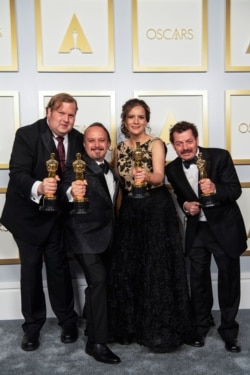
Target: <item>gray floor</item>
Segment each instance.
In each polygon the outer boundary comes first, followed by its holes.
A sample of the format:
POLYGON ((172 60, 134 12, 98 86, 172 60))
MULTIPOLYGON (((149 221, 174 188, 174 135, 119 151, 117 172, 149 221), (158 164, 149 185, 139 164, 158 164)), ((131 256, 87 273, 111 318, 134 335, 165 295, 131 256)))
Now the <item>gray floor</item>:
MULTIPOLYGON (((240 325, 239 342, 242 348, 241 352, 237 354, 227 353, 215 327, 211 329, 206 339, 206 345, 202 348, 195 348, 184 345, 176 352, 169 354, 152 354, 145 348, 135 344, 127 346, 116 344, 109 345, 113 351, 122 358, 122 362, 118 365, 109 365, 96 362, 93 358, 85 354, 84 350, 86 339, 83 334, 84 328, 84 322, 80 326, 80 335, 77 343, 65 345, 60 342, 60 330, 55 319, 48 319, 41 333, 40 348, 33 352, 25 352, 20 349, 20 342, 22 338, 21 320, 9 321, 0 321, 0 373, 4 375, 54 375, 58 374, 83 375, 177 375, 218 375, 222 374, 233 375, 250 374, 250 310, 240 310, 237 319, 240 325)), ((219 321, 219 312, 214 310, 213 314, 217 325, 219 321)))

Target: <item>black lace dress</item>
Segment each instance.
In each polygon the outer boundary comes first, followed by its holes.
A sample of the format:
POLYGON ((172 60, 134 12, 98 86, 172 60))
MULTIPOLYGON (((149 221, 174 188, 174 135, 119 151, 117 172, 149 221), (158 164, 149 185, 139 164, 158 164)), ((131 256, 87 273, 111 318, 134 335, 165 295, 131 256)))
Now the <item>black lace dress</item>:
MULTIPOLYGON (((159 187, 149 189, 149 197, 142 199, 131 199, 128 194, 131 189, 132 177, 131 173, 132 165, 132 150, 122 142, 118 146, 118 166, 120 175, 124 183, 124 197, 117 224, 117 228, 109 265, 108 280, 108 298, 110 333, 119 342, 134 342, 146 346, 156 352, 171 352, 184 343, 193 339, 193 329, 190 306, 189 293, 186 275, 185 263, 179 231, 176 211, 168 189, 163 185, 159 187)), ((140 146, 144 149, 144 164, 148 170, 152 171, 151 150, 153 139, 140 146)))

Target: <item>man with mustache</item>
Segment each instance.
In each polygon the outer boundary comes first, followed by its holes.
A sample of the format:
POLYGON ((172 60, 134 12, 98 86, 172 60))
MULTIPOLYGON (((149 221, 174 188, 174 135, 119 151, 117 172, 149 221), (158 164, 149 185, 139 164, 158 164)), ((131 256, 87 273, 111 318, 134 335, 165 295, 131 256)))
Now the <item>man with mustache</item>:
POLYGON ((92 356, 98 361, 111 364, 116 364, 120 362, 120 358, 111 351, 106 344, 108 340, 106 281, 105 258, 113 237, 114 219, 114 209, 116 198, 118 191, 118 178, 108 164, 104 159, 111 143, 110 135, 106 128, 100 123, 94 123, 85 130, 83 143, 85 151, 82 157, 85 164, 84 179, 76 179, 76 167, 81 162, 73 163, 73 166, 66 170, 60 193, 63 200, 71 202, 78 197, 84 197, 88 199, 89 205, 89 209, 86 214, 71 214, 68 217, 64 234, 65 245, 67 250, 73 253, 84 273, 88 285, 85 292, 86 299, 85 308, 87 323, 86 331, 88 338, 86 346, 86 353, 92 356))
POLYGON ((245 227, 241 213, 236 201, 241 196, 241 186, 231 157, 227 150, 215 148, 205 148, 198 146, 198 132, 196 126, 188 122, 183 121, 175 124, 170 130, 170 141, 178 156, 177 158, 166 166, 166 175, 173 188, 180 206, 186 215, 187 223, 185 237, 185 250, 190 260, 190 276, 191 298, 197 326, 197 339, 191 344, 196 347, 204 346, 204 339, 210 327, 209 318, 213 302, 210 267, 212 253, 218 268, 218 295, 221 314, 221 320, 218 331, 228 351, 234 353, 240 352, 240 346, 236 344, 239 326, 236 320, 240 301, 240 256, 247 248, 247 239, 245 227), (195 158, 201 152, 206 163, 208 177, 200 179, 195 158), (216 203, 214 207, 207 207, 201 206, 199 198, 202 193, 207 195, 207 191, 213 193, 216 203))

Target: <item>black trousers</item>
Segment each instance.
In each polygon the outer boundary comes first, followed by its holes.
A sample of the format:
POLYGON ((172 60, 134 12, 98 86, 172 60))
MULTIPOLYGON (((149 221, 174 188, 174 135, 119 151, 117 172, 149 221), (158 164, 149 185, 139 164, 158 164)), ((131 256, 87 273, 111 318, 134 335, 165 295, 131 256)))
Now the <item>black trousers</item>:
POLYGON ((47 279, 48 291, 52 309, 58 320, 59 325, 63 326, 65 325, 76 324, 78 317, 74 309, 74 300, 72 282, 67 256, 64 251, 60 248, 57 233, 56 227, 50 234, 47 240, 44 244, 38 246, 15 238, 19 251, 21 262, 21 303, 22 311, 25 321, 22 325, 24 332, 39 332, 46 320, 46 305, 42 277, 43 259, 45 263, 47 279))
POLYGON ((213 255, 218 268, 218 297, 221 315, 221 322, 218 331, 223 340, 233 339, 237 338, 239 326, 235 319, 238 312, 240 301, 240 261, 239 257, 231 259, 219 245, 214 236, 207 222, 200 222, 197 235, 189 255, 190 261, 190 277, 191 297, 194 313, 196 317, 197 329, 198 334, 205 336, 209 329, 209 315, 213 305, 213 298, 210 265, 211 267, 211 255, 213 255))
POLYGON ((83 271, 87 282, 87 287, 85 291, 85 295, 86 299, 85 304, 85 308, 87 323, 87 331, 88 339, 94 343, 106 343, 108 334, 107 317, 107 301, 106 278, 106 272, 105 263, 103 259, 104 255, 102 254, 74 254, 74 255, 83 271))

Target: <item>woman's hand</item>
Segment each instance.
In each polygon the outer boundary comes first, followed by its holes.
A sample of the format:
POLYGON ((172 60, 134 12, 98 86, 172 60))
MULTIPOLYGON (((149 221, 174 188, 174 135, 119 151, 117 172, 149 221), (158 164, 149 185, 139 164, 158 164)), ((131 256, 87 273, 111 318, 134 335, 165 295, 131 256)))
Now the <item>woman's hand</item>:
POLYGON ((146 182, 147 174, 145 170, 146 169, 140 168, 134 168, 132 174, 133 172, 133 176, 135 183, 136 184, 140 184, 146 182))

